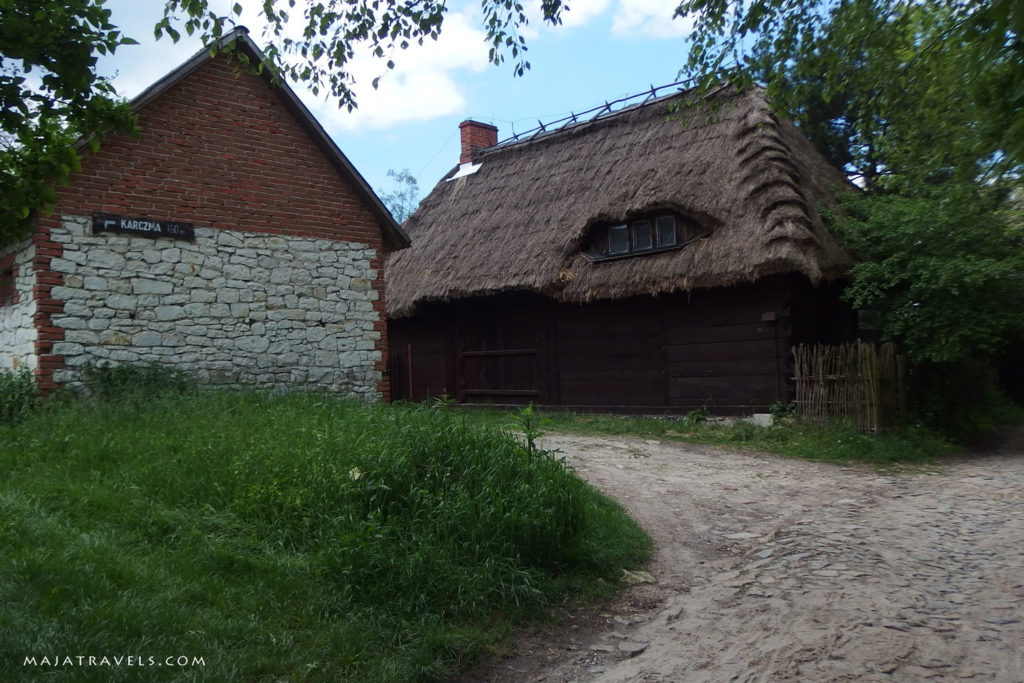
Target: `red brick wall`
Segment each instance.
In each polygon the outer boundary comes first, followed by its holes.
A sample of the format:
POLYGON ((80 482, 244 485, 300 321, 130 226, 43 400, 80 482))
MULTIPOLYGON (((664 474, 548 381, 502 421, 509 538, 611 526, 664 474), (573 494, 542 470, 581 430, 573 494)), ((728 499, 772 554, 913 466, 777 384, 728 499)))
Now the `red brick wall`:
POLYGON ((33 237, 35 252, 32 263, 36 278, 32 292, 36 307, 33 320, 36 330, 35 352, 37 357, 36 377, 39 389, 45 395, 59 386, 53 380, 54 371, 64 368, 64 356, 53 355, 53 343, 64 339, 64 330, 54 325, 53 318, 63 312, 64 303, 52 297, 51 288, 63 284, 63 276, 50 270, 51 259, 62 257, 64 247, 50 239, 50 230, 60 222, 52 216, 44 219, 39 219, 37 230, 33 237))
MULTIPOLYGON (((35 265, 41 277, 35 297, 41 308, 36 320, 42 346, 47 342, 43 335, 55 334, 49 313, 58 312, 60 303, 49 299, 49 288, 62 282, 47 272, 51 256, 60 256, 60 248, 48 239, 48 232, 61 214, 88 215, 97 211, 124 215, 191 222, 198 226, 354 241, 368 245, 383 255, 385 245, 380 223, 303 130, 273 89, 260 77, 240 70, 223 55, 204 64, 145 106, 138 114, 140 136, 115 135, 106 139, 98 152, 86 155, 80 171, 72 176, 70 186, 60 189, 58 204, 50 219, 41 220, 35 265)), ((382 368, 386 368, 387 339, 383 303, 383 262, 376 259, 378 278, 372 285, 380 294, 379 306, 381 339, 376 345, 383 355, 382 368)), ((40 383, 49 382, 60 360, 52 357, 40 365, 40 383)), ((386 401, 390 398, 386 378, 379 387, 386 401)))

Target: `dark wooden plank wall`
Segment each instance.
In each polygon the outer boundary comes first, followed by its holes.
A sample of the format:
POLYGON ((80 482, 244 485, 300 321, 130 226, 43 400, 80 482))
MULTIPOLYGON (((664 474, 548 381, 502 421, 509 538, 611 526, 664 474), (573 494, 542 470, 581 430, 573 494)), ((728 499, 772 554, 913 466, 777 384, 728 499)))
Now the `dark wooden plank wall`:
POLYGON ((771 279, 753 285, 694 293, 669 308, 666 314, 666 343, 670 401, 671 406, 692 408, 705 405, 714 412, 750 412, 766 408, 771 402, 787 398, 791 373, 789 358, 790 333, 789 322, 790 290, 785 280, 771 279))
POLYGON ((666 406, 667 400, 662 306, 658 300, 644 298, 622 302, 603 302, 587 305, 563 305, 556 308, 559 384, 561 403, 566 406, 621 408, 666 406))
POLYGON ((391 321, 392 377, 395 396, 418 401, 445 393, 465 401, 507 404, 534 402, 540 404, 626 411, 648 410, 681 412, 704 405, 716 413, 747 413, 766 409, 772 401, 791 399, 791 343, 838 335, 831 311, 834 291, 812 289, 802 278, 777 277, 742 286, 652 298, 642 297, 583 305, 558 304, 536 295, 519 295, 424 307, 414 319, 391 321))
POLYGON ((443 395, 454 396, 455 390, 454 369, 449 361, 453 336, 450 323, 447 318, 431 316, 420 316, 413 318, 389 321, 389 367, 393 398, 420 402, 443 395))

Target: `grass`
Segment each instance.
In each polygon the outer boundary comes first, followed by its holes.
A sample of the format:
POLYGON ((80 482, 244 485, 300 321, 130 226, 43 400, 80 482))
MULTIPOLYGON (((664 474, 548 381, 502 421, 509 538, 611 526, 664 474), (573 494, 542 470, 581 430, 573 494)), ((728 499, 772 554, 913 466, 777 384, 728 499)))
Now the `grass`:
MULTIPOLYGON (((706 419, 701 410, 682 416, 639 416, 575 413, 560 411, 546 411, 538 415, 541 430, 609 436, 630 436, 697 443, 705 443, 767 452, 810 460, 840 463, 867 463, 882 466, 901 464, 926 464, 957 451, 956 447, 935 433, 922 428, 910 428, 903 431, 874 436, 859 433, 852 425, 844 423, 816 425, 789 417, 766 429, 745 421, 727 422, 706 419)), ((512 413, 495 410, 482 409, 469 411, 472 419, 482 424, 513 425, 512 413)))
POLYGON ((639 565, 649 553, 650 541, 617 505, 575 476, 563 462, 494 428, 447 409, 355 405, 320 396, 174 390, 84 401, 60 401, 0 431, 0 680, 250 680, 428 681, 445 677, 469 662, 517 620, 539 618, 568 595, 613 586, 622 569, 639 565), (25 657, 140 656, 145 666, 23 666, 25 657), (203 665, 155 666, 177 656, 202 657, 203 665))
POLYGON ((32 372, 25 367, 12 371, 0 370, 0 426, 14 424, 26 418, 38 408, 38 400, 35 382, 32 372))

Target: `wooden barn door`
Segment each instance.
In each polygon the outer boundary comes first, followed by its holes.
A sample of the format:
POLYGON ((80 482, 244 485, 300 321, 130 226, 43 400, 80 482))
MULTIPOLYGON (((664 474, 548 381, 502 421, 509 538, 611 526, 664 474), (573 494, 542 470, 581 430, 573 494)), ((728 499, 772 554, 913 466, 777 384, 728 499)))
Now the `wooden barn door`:
POLYGON ((460 315, 456 325, 457 399, 469 403, 510 404, 549 403, 547 371, 548 314, 535 307, 501 307, 489 310, 475 309, 466 311, 460 315))

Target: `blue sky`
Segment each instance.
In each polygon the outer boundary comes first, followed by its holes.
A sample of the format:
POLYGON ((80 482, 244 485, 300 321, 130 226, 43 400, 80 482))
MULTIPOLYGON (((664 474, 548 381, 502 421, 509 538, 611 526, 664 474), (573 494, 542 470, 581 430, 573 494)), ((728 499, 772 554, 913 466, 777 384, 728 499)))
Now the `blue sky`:
MULTIPOLYGON (((488 64, 478 1, 450 1, 440 40, 399 52, 393 58, 397 67, 388 73, 381 62, 359 58, 354 66, 358 108, 353 114, 305 91, 300 83, 291 85, 355 166, 380 195, 395 189, 386 171, 408 169, 418 180, 422 196, 459 161, 458 123, 470 117, 499 127, 499 140, 544 123, 656 86, 674 82, 685 59, 686 22, 670 19, 677 0, 571 0, 561 27, 550 27, 539 22, 539 1, 533 15, 538 17, 525 31, 531 68, 523 77, 515 77, 510 62, 498 67, 488 64), (383 73, 378 91, 369 82, 383 73)), ((118 91, 129 99, 189 58, 201 45, 185 38, 176 45, 166 37, 156 42, 151 28, 160 17, 162 3, 133 0, 108 0, 113 22, 142 44, 125 47, 100 62, 100 72, 113 77, 118 91)), ((258 45, 265 45, 257 0, 243 0, 244 12, 240 20, 258 45)))

